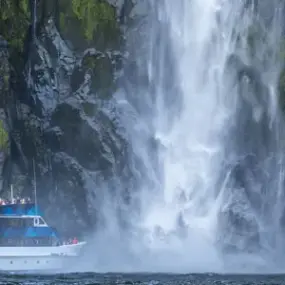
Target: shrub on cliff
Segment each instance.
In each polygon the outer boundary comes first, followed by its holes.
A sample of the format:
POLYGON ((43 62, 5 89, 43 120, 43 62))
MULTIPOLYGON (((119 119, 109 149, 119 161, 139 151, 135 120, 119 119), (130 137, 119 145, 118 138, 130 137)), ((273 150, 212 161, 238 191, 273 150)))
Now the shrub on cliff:
POLYGON ((8 148, 8 132, 5 130, 3 122, 0 119, 0 151, 3 152, 3 151, 5 152, 8 148))
POLYGON ((0 1, 0 34, 8 41, 9 45, 13 50, 17 52, 22 51, 24 44, 25 37, 30 23, 30 15, 28 5, 28 0, 14 1, 16 0, 10 0, 6 1, 0 1))
POLYGON ((101 50, 108 48, 116 48, 120 38, 119 25, 116 16, 116 9, 106 1, 98 0, 62 0, 59 2, 60 8, 60 29, 66 39, 70 40, 76 48, 85 48, 89 46, 95 47, 101 50))

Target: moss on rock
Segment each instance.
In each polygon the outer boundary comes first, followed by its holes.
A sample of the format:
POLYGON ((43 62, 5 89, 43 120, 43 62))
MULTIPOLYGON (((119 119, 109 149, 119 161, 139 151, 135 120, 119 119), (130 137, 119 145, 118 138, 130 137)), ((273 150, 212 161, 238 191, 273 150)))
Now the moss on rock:
POLYGON ((106 55, 96 56, 98 55, 86 55, 82 62, 82 67, 84 72, 89 71, 92 77, 91 84, 91 88, 96 91, 96 93, 100 95, 100 97, 105 99, 109 98, 113 91, 112 88, 114 84, 114 68, 112 64, 111 59, 106 55))
POLYGON ((66 39, 70 40, 75 47, 76 48, 86 48, 86 46, 95 46, 102 50, 108 48, 114 48, 120 37, 119 26, 116 16, 116 9, 106 1, 98 0, 62 0, 59 2, 60 8, 60 29, 66 39))
MULTIPOLYGON (((120 40, 119 24, 117 20, 116 12, 116 8, 104 0, 60 0, 53 5, 58 5, 57 9, 51 11, 59 10, 59 27, 63 37, 71 42, 75 48, 83 49, 89 46, 96 46, 96 48, 103 50, 107 48, 117 48, 120 40)), ((22 52, 26 35, 31 21, 31 16, 29 4, 29 0, 0 0, 0 33, 8 42, 15 52, 22 52)), ((50 13, 42 14, 43 6, 46 6, 47 1, 39 1, 37 9, 39 14, 38 21, 43 22, 42 17, 51 17, 50 13)))
POLYGON ((3 121, 1 119, 0 121, 0 151, 4 152, 8 149, 9 137, 8 133, 5 128, 4 125, 3 121))
POLYGON ((96 105, 93 103, 87 102, 82 103, 81 105, 86 116, 93 118, 96 114, 98 112, 97 108, 98 109, 96 105))
POLYGON ((101 26, 106 26, 110 29, 116 29, 116 16, 114 7, 113 7, 106 2, 90 0, 72 0, 72 9, 78 20, 80 20, 84 30, 84 34, 87 40, 91 41, 94 36, 94 32, 101 26))
POLYGON ((30 24, 30 14, 28 0, 23 0, 19 1, 13 0, 0 0, 0 34, 8 41, 10 48, 12 48, 14 52, 23 52, 24 42, 28 28, 30 24))
POLYGON ((285 111, 285 70, 284 68, 281 72, 279 79, 279 84, 278 88, 279 94, 279 103, 282 110, 285 111))

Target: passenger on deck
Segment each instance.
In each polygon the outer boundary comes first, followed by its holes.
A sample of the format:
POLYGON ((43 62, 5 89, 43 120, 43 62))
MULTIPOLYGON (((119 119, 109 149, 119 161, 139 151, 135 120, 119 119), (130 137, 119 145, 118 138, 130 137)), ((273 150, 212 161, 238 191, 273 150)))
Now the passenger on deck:
POLYGON ((0 198, 0 206, 4 205, 8 205, 23 204, 21 205, 27 204, 31 204, 32 202, 31 198, 27 197, 29 198, 20 198, 18 195, 17 198, 12 198, 11 200, 9 199, 4 199, 0 198))
POLYGON ((75 236, 72 241, 72 244, 77 244, 78 242, 78 240, 75 236))

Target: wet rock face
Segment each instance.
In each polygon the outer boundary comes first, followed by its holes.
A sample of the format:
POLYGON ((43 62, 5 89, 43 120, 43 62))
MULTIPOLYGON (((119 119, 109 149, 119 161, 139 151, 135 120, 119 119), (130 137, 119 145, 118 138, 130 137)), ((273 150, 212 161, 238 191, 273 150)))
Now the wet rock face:
POLYGON ((229 131, 226 150, 229 155, 224 167, 223 181, 225 181, 224 207, 219 214, 220 233, 227 233, 219 238, 221 244, 225 245, 225 250, 232 251, 252 252, 259 251, 276 242, 277 238, 272 233, 276 233, 275 226, 272 222, 275 218, 272 208, 277 198, 271 189, 278 189, 280 181, 279 170, 280 159, 283 155, 284 150, 280 148, 279 142, 284 133, 282 126, 273 122, 270 110, 270 90, 264 83, 259 70, 243 62, 239 56, 231 55, 228 59, 225 72, 229 75, 228 85, 231 93, 239 97, 235 106, 235 116, 233 121, 229 123, 229 131))
POLYGON ((8 145, 12 147, 8 156, 1 151, 2 139, 0 141, 0 164, 4 168, 2 195, 8 195, 9 185, 13 183, 16 193, 32 196, 33 160, 35 165, 38 199, 41 206, 46 213, 48 222, 67 233, 77 234, 94 226, 96 222, 96 210, 94 206, 98 192, 106 189, 98 189, 96 181, 122 175, 126 177, 130 174, 125 166, 127 149, 127 143, 122 135, 118 133, 119 125, 116 114, 117 110, 113 98, 113 94, 120 76, 123 61, 124 39, 122 24, 126 24, 130 16, 135 17, 135 4, 131 1, 75 1, 65 0, 37 1, 37 8, 31 7, 35 1, 11 1, 1 9, 0 14, 0 47, 0 90, 2 98, 0 104, 0 118, 4 124, 9 121, 8 129, 11 139, 8 145), (3 99, 6 93, 10 95, 8 102, 3 99), (12 33, 8 33, 7 29, 12 29, 12 33))
MULTIPOLYGON (((222 245, 223 250, 225 253, 246 252, 252 253, 259 252, 260 248, 260 242, 259 229, 256 217, 251 213, 250 209, 250 205, 246 203, 240 203, 244 200, 239 200, 235 201, 233 199, 226 209, 222 212, 220 216, 221 230, 221 236, 219 237, 219 241, 222 245)), ((233 198, 239 198, 240 193, 233 198)), ((241 192, 243 190, 239 189, 241 192)))
MULTIPOLYGON (((9 141, 8 126, 7 115, 5 105, 6 107, 9 97, 9 90, 10 72, 8 59, 9 55, 8 50, 8 44, 3 37, 0 36, 0 63, 1 61, 0 68, 0 173, 4 175, 5 165, 8 160, 10 151, 9 146, 9 141)), ((0 187, 2 188, 4 183, 3 176, 1 174, 0 183, 0 187)))

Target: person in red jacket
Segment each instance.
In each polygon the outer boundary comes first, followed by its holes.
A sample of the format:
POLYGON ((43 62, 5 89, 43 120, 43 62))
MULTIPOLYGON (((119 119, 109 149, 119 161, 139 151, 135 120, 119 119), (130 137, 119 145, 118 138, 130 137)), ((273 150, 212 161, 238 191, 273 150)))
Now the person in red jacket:
POLYGON ((78 242, 78 240, 75 236, 72 241, 72 244, 77 244, 78 242))

